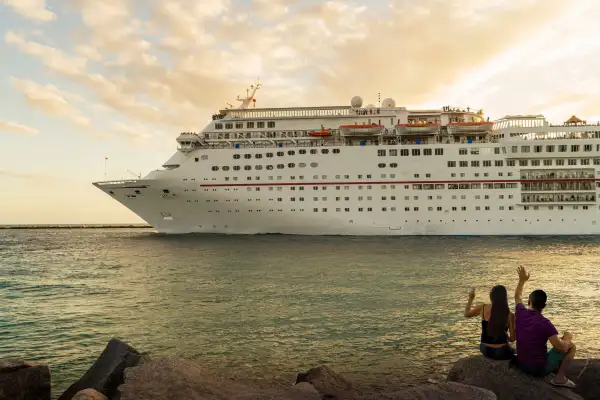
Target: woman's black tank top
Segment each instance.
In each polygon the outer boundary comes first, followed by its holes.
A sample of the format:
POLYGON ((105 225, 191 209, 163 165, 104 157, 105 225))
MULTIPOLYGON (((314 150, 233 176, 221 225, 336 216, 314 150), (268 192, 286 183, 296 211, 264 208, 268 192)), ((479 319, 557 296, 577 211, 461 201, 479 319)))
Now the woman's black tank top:
POLYGON ((508 336, 507 332, 508 330, 508 326, 506 329, 497 339, 489 335, 487 331, 488 323, 484 318, 485 304, 482 308, 482 318, 481 323, 482 327, 481 338, 481 343, 490 344, 508 344, 508 336))

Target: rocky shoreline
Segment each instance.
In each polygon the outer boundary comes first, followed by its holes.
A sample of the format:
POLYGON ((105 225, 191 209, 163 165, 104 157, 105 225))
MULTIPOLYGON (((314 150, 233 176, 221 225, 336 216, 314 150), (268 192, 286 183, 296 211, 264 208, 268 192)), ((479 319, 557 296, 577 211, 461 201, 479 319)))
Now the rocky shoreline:
MULTIPOLYGON (((53 395, 60 400, 258 400, 373 400, 377 399, 418 400, 466 399, 477 400, 540 400, 544 399, 589 400, 600 400, 600 359, 574 360, 567 376, 577 384, 577 389, 558 388, 551 385, 545 380, 526 376, 505 361, 493 361, 478 355, 463 358, 456 362, 445 381, 408 387, 375 387, 353 382, 324 365, 296 374, 295 384, 284 387, 254 380, 219 376, 213 372, 209 366, 201 366, 189 360, 165 357, 152 357, 145 355, 118 339, 112 339, 99 357, 86 373, 63 393, 53 395)), ((52 396, 50 368, 45 365, 16 360, 0 360, 0 400, 51 400, 52 396)))

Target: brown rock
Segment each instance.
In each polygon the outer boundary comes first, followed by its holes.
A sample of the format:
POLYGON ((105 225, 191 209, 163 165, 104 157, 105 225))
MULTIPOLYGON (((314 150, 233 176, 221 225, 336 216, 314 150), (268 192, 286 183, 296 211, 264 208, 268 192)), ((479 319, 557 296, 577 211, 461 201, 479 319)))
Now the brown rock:
POLYGON ((0 400, 50 400, 51 396, 51 382, 50 371, 47 365, 16 360, 0 360, 0 400))
POLYGON ((356 396, 355 389, 350 381, 349 381, 325 365, 324 365, 311 369, 305 373, 299 373, 297 376, 296 383, 307 382, 311 384, 323 397, 330 399, 352 399, 356 396))
POLYGON ((208 369, 187 360, 171 358, 155 358, 132 368, 128 368, 125 373, 125 383, 119 387, 120 400, 161 400, 165 399, 174 400, 320 400, 321 396, 307 384, 291 387, 265 387, 257 382, 240 379, 228 379, 218 376, 208 369))
POLYGON ((575 359, 569 365, 567 375, 578 386, 572 390, 587 400, 595 400, 600 399, 600 360, 596 359, 589 359, 585 360, 581 359, 575 359))
POLYGON ((357 400, 445 400, 449 399, 456 400, 496 400, 497 396, 491 391, 484 389, 452 382, 445 382, 447 383, 421 385, 396 392, 388 393, 380 393, 372 395, 358 397, 357 400))
POLYGON ((115 395, 118 387, 124 380, 123 373, 126 368, 134 366, 138 364, 141 357, 140 353, 125 343, 117 339, 111 339, 99 357, 85 374, 62 394, 58 400, 71 400, 80 391, 88 388, 92 388, 112 399, 115 395))
POLYGON ((545 380, 528 376, 516 368, 509 365, 509 361, 496 361, 485 358, 480 355, 463 358, 455 363, 448 376, 448 381, 461 383, 487 389, 495 393, 499 400, 546 400, 550 399, 563 400, 580 400, 584 398, 567 388, 554 387, 545 380))
POLYGON ((108 398, 101 393, 93 389, 89 388, 81 391, 76 394, 72 399, 73 400, 108 400, 108 398))

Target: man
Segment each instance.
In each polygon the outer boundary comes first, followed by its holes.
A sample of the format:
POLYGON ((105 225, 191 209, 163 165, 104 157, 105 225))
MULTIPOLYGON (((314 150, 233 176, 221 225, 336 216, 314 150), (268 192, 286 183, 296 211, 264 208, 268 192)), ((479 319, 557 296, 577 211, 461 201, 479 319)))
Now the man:
POLYGON ((524 268, 520 266, 517 270, 519 277, 519 282, 515 292, 515 298, 516 310, 515 314, 517 353, 517 364, 520 369, 529 374, 540 377, 547 376, 553 372, 557 374, 549 381, 556 386, 575 387, 574 383, 566 377, 565 373, 569 362, 574 359, 576 348, 572 340, 572 336, 569 332, 565 332, 562 338, 559 338, 557 330, 549 320, 542 315, 547 299, 546 293, 542 290, 535 290, 529 296, 527 309, 522 303, 522 294, 525 283, 531 276, 524 268), (547 340, 552 344, 553 348, 547 353, 547 340))

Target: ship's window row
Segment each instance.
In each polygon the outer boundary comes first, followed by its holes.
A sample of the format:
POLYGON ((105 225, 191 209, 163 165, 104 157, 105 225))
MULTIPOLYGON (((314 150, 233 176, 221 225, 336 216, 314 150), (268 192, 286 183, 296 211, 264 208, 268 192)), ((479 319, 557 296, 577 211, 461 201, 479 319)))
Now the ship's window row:
POLYGON ((523 194, 521 198, 522 203, 551 203, 574 202, 596 202, 596 194, 568 193, 562 193, 560 194, 535 194, 537 195, 523 194))
MULTIPOLYGON (((340 207, 331 208, 327 207, 313 207, 312 213, 343 212, 350 212, 354 210, 360 212, 371 212, 375 211, 388 212, 414 212, 425 211, 425 207, 405 207, 386 206, 377 208, 371 207, 344 208, 340 207)), ((447 209, 440 207, 428 207, 426 212, 442 212, 446 213, 453 212, 465 212, 470 210, 467 206, 458 207, 454 206, 447 209)), ((539 211, 543 209, 563 211, 565 206, 559 205, 557 206, 545 206, 545 209, 541 206, 523 206, 523 210, 528 211, 539 211)), ((569 209, 576 210, 581 210, 586 211, 592 209, 587 205, 574 205, 569 209)), ((491 206, 476 206, 471 209, 477 211, 492 211, 491 206)), ((515 211, 515 206, 499 206, 498 211, 515 211)), ((240 212, 240 210, 204 210, 209 213, 232 212, 240 212)), ((262 212, 262 209, 247 209, 246 212, 262 212)), ((268 212, 283 212, 283 209, 269 209, 268 212)), ((306 210, 302 208, 296 209, 294 208, 289 210, 293 212, 298 211, 303 212, 306 210)), ((552 218, 547 221, 552 222, 552 218)), ((427 221, 431 224, 431 219, 427 221)), ((541 221, 537 218, 537 222, 541 221)), ((563 218, 560 222, 564 222, 563 218)), ((513 223, 516 220, 512 219, 513 223)), ((528 218, 523 221, 528 221, 528 218)), ((501 218, 499 221, 502 222, 501 218)))
POLYGON ((433 156, 431 155, 441 156, 445 153, 443 148, 434 148, 436 149, 427 148, 422 150, 417 148, 412 149, 393 149, 387 150, 383 149, 377 150, 377 155, 381 157, 384 156, 401 156, 406 157, 410 155, 414 156, 418 156, 422 155, 427 156, 433 156))
POLYGON ((501 148, 499 147, 473 147, 469 149, 467 148, 459 148, 458 150, 458 154, 461 155, 468 155, 469 153, 472 155, 482 155, 497 154, 501 154, 501 148))
MULTIPOLYGON (((564 144, 565 145, 536 145, 532 146, 528 145, 516 146, 517 145, 511 146, 511 153, 541 153, 545 152, 550 153, 561 152, 559 153, 572 152, 592 152, 594 148, 594 145, 590 144, 579 145, 579 144, 568 145, 564 144)), ((600 151, 600 144, 596 144, 595 147, 596 151, 600 151)))
MULTIPOLYGON (((522 191, 590 191, 595 190, 594 182, 551 182, 549 183, 535 182, 533 183, 522 183, 521 187, 522 191)), ((596 187, 600 187, 600 182, 596 183, 596 187)))
MULTIPOLYGON (((260 121, 258 122, 246 122, 246 128, 249 129, 258 128, 265 128, 265 121, 260 121)), ((226 129, 233 129, 234 125, 233 123, 215 123, 215 129, 221 130, 224 126, 226 129)), ((235 129, 244 129, 244 123, 242 122, 235 122, 235 129)), ((267 128, 275 128, 275 121, 267 121, 267 128)))
MULTIPOLYGON (((288 155, 289 156, 293 156, 297 154, 301 155, 310 154, 314 155, 319 153, 319 150, 315 149, 305 150, 307 149, 301 149, 296 151, 297 150, 280 151, 273 153, 274 152, 262 153, 257 153, 253 154, 247 153, 242 155, 240 154, 233 154, 233 159, 241 159, 242 157, 245 159, 250 159, 254 158, 259 159, 263 158, 263 156, 267 158, 273 158, 274 156, 281 157, 288 155)), ((329 154, 330 152, 333 154, 340 154, 341 150, 338 148, 331 149, 320 149, 320 154, 329 154)))
MULTIPOLYGON (((266 166, 260 165, 255 165, 254 167, 249 165, 244 166, 243 169, 246 171, 253 170, 263 170, 263 168, 267 170, 281 169, 288 168, 296 168, 296 163, 287 163, 289 164, 265 165, 266 166)), ((240 166, 234 166, 231 168, 229 166, 221 166, 223 167, 216 166, 212 166, 211 169, 212 171, 216 172, 220 170, 224 171, 228 171, 232 168, 235 171, 239 171, 243 168, 240 166)), ((320 165, 316 162, 312 162, 308 164, 312 168, 316 168, 320 165)), ((297 166, 299 168, 306 168, 308 163, 298 163, 297 166)))
POLYGON ((520 174, 522 179, 528 180, 541 179, 594 179, 595 175, 593 170, 583 170, 572 169, 568 170, 522 170, 520 174))

